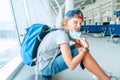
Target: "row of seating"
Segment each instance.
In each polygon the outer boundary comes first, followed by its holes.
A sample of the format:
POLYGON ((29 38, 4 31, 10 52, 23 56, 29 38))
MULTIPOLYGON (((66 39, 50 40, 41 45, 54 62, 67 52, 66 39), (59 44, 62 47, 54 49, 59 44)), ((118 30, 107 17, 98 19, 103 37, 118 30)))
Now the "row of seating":
POLYGON ((89 33, 102 33, 104 35, 102 36, 109 35, 108 31, 106 30, 108 30, 108 26, 104 25, 82 25, 80 31, 83 31, 89 33))
POLYGON ((120 40, 119 36, 120 38, 120 25, 114 24, 111 25, 82 25, 80 31, 83 31, 87 33, 98 33, 102 34, 103 38, 105 36, 110 36, 108 40, 108 42, 111 38, 113 42, 118 42, 120 40), (118 39, 116 41, 113 39, 117 37, 118 39))

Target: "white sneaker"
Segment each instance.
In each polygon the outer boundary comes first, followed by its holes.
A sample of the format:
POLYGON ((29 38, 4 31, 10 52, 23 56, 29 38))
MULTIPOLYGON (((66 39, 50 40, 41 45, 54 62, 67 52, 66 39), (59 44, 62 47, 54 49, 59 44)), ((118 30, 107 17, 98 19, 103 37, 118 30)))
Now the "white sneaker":
POLYGON ((99 80, 99 78, 94 75, 93 76, 93 80, 99 80))

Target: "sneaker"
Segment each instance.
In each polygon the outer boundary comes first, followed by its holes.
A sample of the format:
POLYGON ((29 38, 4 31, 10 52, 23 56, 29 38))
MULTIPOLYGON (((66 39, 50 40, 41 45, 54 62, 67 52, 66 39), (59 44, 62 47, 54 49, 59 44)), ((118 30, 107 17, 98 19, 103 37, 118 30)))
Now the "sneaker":
POLYGON ((93 76, 93 80, 99 80, 99 78, 94 75, 93 76))

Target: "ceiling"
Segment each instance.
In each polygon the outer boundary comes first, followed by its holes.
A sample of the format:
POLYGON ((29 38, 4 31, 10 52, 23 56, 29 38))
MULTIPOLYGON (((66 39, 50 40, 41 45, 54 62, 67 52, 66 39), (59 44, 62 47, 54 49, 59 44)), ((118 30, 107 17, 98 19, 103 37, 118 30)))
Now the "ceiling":
MULTIPOLYGON (((92 4, 96 2, 96 0, 73 0, 74 5, 73 3, 74 7, 75 8, 80 9, 84 9, 86 5, 92 4)), ((65 1, 66 0, 50 0, 51 5, 54 10, 54 11, 58 12, 59 7, 63 7, 64 9, 65 1)))

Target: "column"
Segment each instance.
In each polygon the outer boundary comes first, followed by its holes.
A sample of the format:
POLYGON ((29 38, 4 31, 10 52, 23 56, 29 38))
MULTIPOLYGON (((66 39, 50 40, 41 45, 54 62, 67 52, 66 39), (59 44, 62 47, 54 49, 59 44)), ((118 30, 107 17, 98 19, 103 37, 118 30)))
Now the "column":
POLYGON ((112 19, 111 17, 112 21, 113 21, 117 20, 114 18, 116 18, 114 14, 114 11, 116 11, 116 6, 117 0, 111 0, 111 7, 112 5, 111 9, 112 19))
POLYGON ((59 6, 59 13, 57 14, 56 21, 56 27, 61 27, 61 25, 63 21, 63 15, 62 10, 59 6))
POLYGON ((59 8, 59 22, 58 26, 62 26, 61 25, 63 21, 63 17, 62 10, 63 9, 59 8))
POLYGON ((65 7, 65 13, 68 11, 72 9, 74 9, 74 5, 73 0, 66 0, 65 7))
POLYGON ((100 24, 104 23, 103 22, 102 10, 102 5, 100 3, 99 10, 99 14, 100 20, 100 24))

